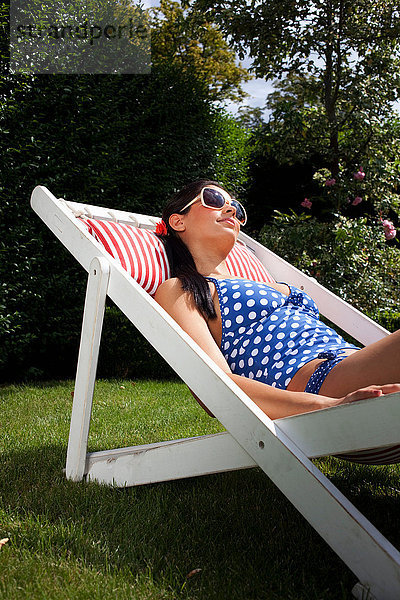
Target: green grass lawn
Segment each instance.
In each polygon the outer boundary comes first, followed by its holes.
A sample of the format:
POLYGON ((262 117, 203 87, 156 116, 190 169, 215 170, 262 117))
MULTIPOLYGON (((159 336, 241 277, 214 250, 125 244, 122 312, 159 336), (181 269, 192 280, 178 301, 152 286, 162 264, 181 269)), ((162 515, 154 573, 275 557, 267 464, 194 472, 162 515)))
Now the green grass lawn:
MULTIPOLYGON (((11 539, 0 550, 0 597, 12 600, 31 599, 149 600, 174 599, 294 599, 314 600, 348 598, 356 579, 259 469, 248 470, 125 489, 115 489, 92 483, 73 483, 65 480, 63 473, 72 401, 73 382, 51 382, 42 384, 1 387, 0 492, 0 538, 11 539)), ((99 381, 96 387, 89 451, 98 450, 221 431, 221 426, 197 406, 184 385, 176 382, 131 381, 99 381)), ((399 467, 359 467, 334 459, 325 459, 318 464, 328 476, 396 546, 400 546, 399 467)))

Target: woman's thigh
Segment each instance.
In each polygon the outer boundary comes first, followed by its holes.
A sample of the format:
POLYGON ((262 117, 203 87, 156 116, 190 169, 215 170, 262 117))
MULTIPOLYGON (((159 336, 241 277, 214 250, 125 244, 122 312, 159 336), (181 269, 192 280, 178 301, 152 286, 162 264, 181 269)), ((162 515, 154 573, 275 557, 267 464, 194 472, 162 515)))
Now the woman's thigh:
POLYGON ((373 384, 380 385, 400 382, 400 330, 382 339, 367 346, 345 358, 335 367, 328 374, 320 389, 319 394, 334 397, 341 397, 357 389, 373 384))

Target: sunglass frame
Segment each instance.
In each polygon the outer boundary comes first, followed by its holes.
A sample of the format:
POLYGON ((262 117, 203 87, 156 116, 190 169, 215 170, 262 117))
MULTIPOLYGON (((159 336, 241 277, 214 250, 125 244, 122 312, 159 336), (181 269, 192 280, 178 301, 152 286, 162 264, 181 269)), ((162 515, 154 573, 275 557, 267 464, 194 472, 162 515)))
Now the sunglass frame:
POLYGON ((235 218, 243 227, 247 222, 247 214, 245 209, 241 203, 237 200, 232 198, 229 195, 229 202, 225 197, 220 191, 210 187, 209 186, 205 186, 196 197, 180 210, 180 214, 181 213, 188 208, 198 200, 200 199, 203 206, 206 208, 213 210, 221 210, 225 206, 226 202, 235 208, 235 218), (210 206, 205 202, 204 197, 204 190, 209 190, 222 196, 224 200, 224 204, 220 207, 214 206, 210 206), (237 210, 236 205, 238 205, 242 211, 244 215, 244 220, 242 221, 237 218, 237 210))

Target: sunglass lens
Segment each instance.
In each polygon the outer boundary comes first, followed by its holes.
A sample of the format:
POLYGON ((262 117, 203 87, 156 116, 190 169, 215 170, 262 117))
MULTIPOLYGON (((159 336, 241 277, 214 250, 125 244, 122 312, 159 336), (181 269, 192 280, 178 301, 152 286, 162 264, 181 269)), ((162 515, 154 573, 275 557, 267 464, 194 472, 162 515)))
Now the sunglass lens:
MULTIPOLYGON (((213 209, 220 209, 224 207, 226 200, 223 194, 216 190, 212 188, 203 188, 202 195, 203 193, 203 201, 206 206, 213 209)), ((234 206, 236 210, 236 218, 241 224, 245 224, 247 218, 245 210, 241 203, 236 200, 232 199, 231 202, 232 206, 234 206)))
POLYGON ((231 203, 233 207, 234 206, 236 210, 236 217, 239 222, 243 224, 246 222, 246 213, 244 207, 237 201, 232 199, 231 203))
POLYGON ((218 191, 211 188, 203 188, 203 198, 205 205, 211 208, 222 208, 225 204, 225 199, 223 195, 218 191))

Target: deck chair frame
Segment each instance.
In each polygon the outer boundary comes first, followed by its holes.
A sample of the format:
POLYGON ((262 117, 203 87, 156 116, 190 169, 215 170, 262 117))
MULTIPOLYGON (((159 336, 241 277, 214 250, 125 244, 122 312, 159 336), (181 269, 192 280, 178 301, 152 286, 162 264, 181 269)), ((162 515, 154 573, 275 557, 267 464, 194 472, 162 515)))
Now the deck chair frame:
MULTIPOLYGON (((309 459, 314 457, 355 451, 400 443, 398 425, 400 413, 399 394, 272 421, 250 399, 202 350, 150 296, 127 273, 88 232, 77 216, 113 220, 154 230, 156 221, 153 217, 65 201, 57 198, 43 186, 37 186, 32 194, 32 207, 53 232, 88 272, 88 279, 67 457, 66 476, 76 482, 84 478, 118 486, 138 485, 258 466, 262 469, 360 580, 353 590, 354 597, 388 600, 400 598, 400 554, 321 472, 309 459), (118 306, 222 424, 227 429, 224 433, 91 453, 87 449, 92 402, 106 295, 118 306)), ((276 279, 289 281, 309 293, 323 309, 327 318, 365 345, 386 336, 388 332, 285 261, 241 232, 240 236, 276 279)))

